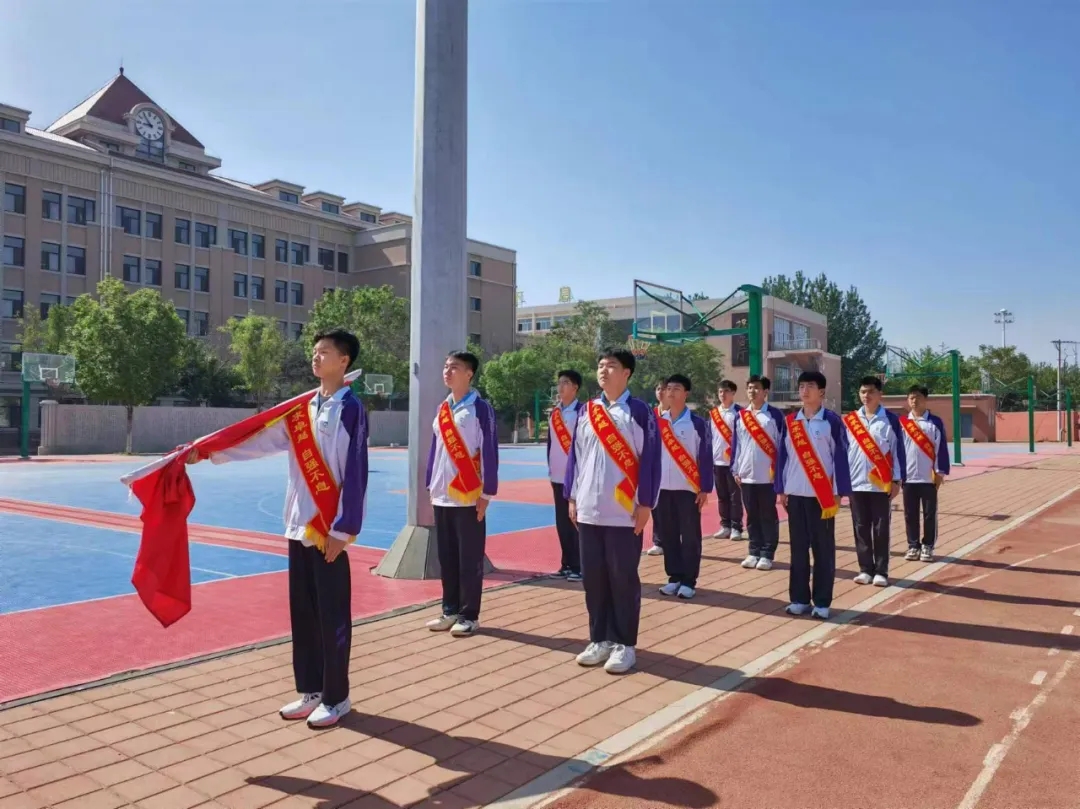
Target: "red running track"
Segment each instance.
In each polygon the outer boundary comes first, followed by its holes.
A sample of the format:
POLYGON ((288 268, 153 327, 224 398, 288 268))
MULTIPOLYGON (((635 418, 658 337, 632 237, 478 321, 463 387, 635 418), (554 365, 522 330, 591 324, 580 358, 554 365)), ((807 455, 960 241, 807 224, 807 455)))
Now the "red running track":
POLYGON ((1043 809, 1080 806, 1080 764, 1077 754, 1080 690, 1080 495, 1076 495, 989 544, 962 565, 945 567, 933 581, 946 587, 910 590, 876 609, 865 625, 839 628, 820 646, 797 653, 801 660, 758 679, 750 689, 717 702, 702 719, 653 749, 597 775, 554 805, 558 809, 656 809, 660 807, 723 807, 733 809, 915 809, 1043 809))

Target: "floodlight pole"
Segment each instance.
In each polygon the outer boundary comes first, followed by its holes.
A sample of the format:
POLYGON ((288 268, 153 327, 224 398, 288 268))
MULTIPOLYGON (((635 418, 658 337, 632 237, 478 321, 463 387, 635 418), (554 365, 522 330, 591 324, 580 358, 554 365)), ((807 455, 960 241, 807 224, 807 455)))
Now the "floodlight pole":
POLYGON ((31 393, 30 382, 24 377, 22 381, 21 427, 21 458, 27 461, 30 457, 30 421, 31 393))

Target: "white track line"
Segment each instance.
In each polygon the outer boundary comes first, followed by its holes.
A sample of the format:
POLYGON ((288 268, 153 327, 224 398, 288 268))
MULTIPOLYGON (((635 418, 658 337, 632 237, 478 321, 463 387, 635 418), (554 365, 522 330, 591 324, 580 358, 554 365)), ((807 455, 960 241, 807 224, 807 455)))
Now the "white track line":
POLYGON ((1066 625, 1061 629, 1061 634, 1068 635, 1072 635, 1074 627, 1071 625, 1066 625))
MULTIPOLYGON (((1004 534, 1011 531, 1079 491, 1079 485, 961 547, 951 555, 919 569, 906 579, 881 589, 860 603, 744 666, 742 670, 734 670, 715 682, 688 695, 547 772, 501 799, 489 805, 489 809, 531 809, 549 804, 573 791, 573 784, 596 769, 607 769, 652 747, 703 717, 712 703, 726 698, 811 643, 821 642, 823 638, 899 592, 945 568, 949 561, 963 558, 1004 534)), ((1080 545, 1076 543, 1017 563, 1019 567, 1039 558, 1080 545)))
POLYGON ((1047 676, 1047 672, 1040 670, 1033 677, 1030 684, 1038 686, 1042 684, 1047 676))
POLYGON ((984 760, 984 766, 964 797, 956 809, 974 809, 990 784, 1009 751, 1029 724, 1035 713, 1047 700, 1049 695, 1064 678, 1080 657, 1080 652, 1073 652, 1050 682, 1046 684, 1027 706, 1010 715, 1014 725, 1001 741, 990 748, 984 760))

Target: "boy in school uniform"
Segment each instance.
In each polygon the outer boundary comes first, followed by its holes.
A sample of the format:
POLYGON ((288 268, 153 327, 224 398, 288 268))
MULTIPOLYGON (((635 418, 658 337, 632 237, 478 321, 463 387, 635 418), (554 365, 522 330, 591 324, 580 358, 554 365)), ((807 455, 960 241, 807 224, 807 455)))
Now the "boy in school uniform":
POLYGON ((701 562, 702 548, 701 512, 713 488, 712 441, 708 423, 686 407, 687 396, 691 389, 691 379, 676 373, 667 379, 665 392, 668 408, 659 419, 658 424, 662 446, 660 493, 654 518, 660 526, 665 540, 663 545, 665 568, 669 581, 659 589, 662 594, 687 599, 694 597, 701 562))
MULTIPOLYGON (((664 554, 662 540, 662 530, 656 520, 656 515, 653 515, 652 532, 652 543, 646 553, 651 556, 660 556, 664 554)), ((655 404, 653 411, 658 420, 662 414, 667 408, 666 399, 666 384, 665 380, 661 380, 656 386, 654 392, 655 404)))
POLYGON ((882 383, 877 376, 866 376, 860 382, 859 396, 864 406, 842 417, 848 433, 848 457, 851 475, 852 491, 850 500, 857 556, 861 572, 853 580, 859 584, 873 584, 880 587, 888 586, 891 509, 892 500, 896 498, 906 474, 906 457, 900 420, 881 405, 882 383))
POLYGON ((943 421, 927 409, 928 389, 915 385, 908 392, 909 413, 899 419, 903 430, 903 443, 906 456, 906 479, 903 485, 903 499, 908 547, 905 559, 932 562, 937 533, 938 491, 950 471, 950 462, 943 421), (920 543, 920 508, 922 512, 922 534, 920 543))
POLYGON ((557 387, 559 400, 550 412, 547 445, 547 459, 555 507, 556 526, 561 548, 561 566, 556 576, 574 582, 582 581, 578 532, 569 514, 569 502, 564 491, 564 482, 567 462, 577 421, 586 404, 577 398, 583 379, 575 369, 558 371, 557 387))
POLYGON ((778 449, 785 436, 785 421, 781 411, 770 406, 766 400, 772 383, 767 376, 752 375, 748 380, 746 390, 750 406, 740 409, 733 437, 733 474, 740 489, 745 512, 749 537, 748 556, 741 562, 744 569, 771 570, 779 541, 779 521, 775 483, 778 449))
MULTIPOLYGON (((368 479, 368 426, 364 406, 345 383, 344 376, 360 351, 357 338, 342 329, 316 334, 311 367, 321 386, 312 400, 235 447, 209 455, 213 464, 257 459, 289 450, 289 474, 284 511, 288 544, 289 601, 293 649, 292 659, 295 687, 301 697, 280 709, 282 719, 305 720, 310 727, 331 727, 352 708, 349 696, 349 667, 352 631, 350 563, 345 549, 361 531, 368 479), (328 521, 318 503, 338 487, 336 516, 328 521)), ((187 463, 196 463, 203 459, 194 448, 187 463)))
POLYGON ((718 405, 710 410, 711 430, 713 449, 714 480, 721 526, 713 538, 739 540, 744 539, 743 529, 743 507, 741 493, 732 472, 734 433, 739 412, 743 408, 734 401, 738 386, 733 381, 724 379, 718 387, 718 405))
POLYGON ((835 520, 841 496, 849 495, 851 488, 846 430, 840 417, 822 405, 827 384, 824 374, 816 371, 805 371, 798 377, 798 389, 801 407, 786 416, 786 436, 780 447, 775 488, 781 504, 787 510, 791 556, 788 614, 801 615, 810 612, 814 618, 828 619, 833 595, 835 572, 835 520))
POLYGON ((427 485, 433 506, 437 545, 442 581, 442 614, 425 625, 432 631, 450 631, 454 637, 470 636, 478 630, 483 586, 483 568, 486 540, 486 511, 498 488, 498 443, 496 417, 493 408, 472 389, 472 382, 479 369, 479 359, 469 352, 457 351, 448 355, 443 368, 443 382, 451 391, 436 415, 427 468, 427 485))
POLYGON ((636 364, 633 355, 625 349, 606 349, 599 358, 597 376, 602 395, 590 401, 577 422, 563 488, 570 492, 570 515, 578 526, 586 603, 589 615, 590 643, 577 658, 579 666, 603 665, 610 674, 627 673, 635 664, 641 601, 641 586, 638 571, 644 531, 657 501, 660 481, 661 446, 655 414, 648 404, 631 396, 627 387, 636 364))

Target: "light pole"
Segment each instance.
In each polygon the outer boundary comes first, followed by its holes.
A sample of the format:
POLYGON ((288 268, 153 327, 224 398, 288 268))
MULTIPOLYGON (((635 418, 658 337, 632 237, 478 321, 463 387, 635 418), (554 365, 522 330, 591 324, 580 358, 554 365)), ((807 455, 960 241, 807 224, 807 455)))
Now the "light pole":
POLYGON ((1006 327, 1014 322, 1013 313, 1005 308, 1002 308, 994 313, 995 323, 1001 325, 1001 346, 1003 349, 1007 347, 1006 336, 1006 327))

